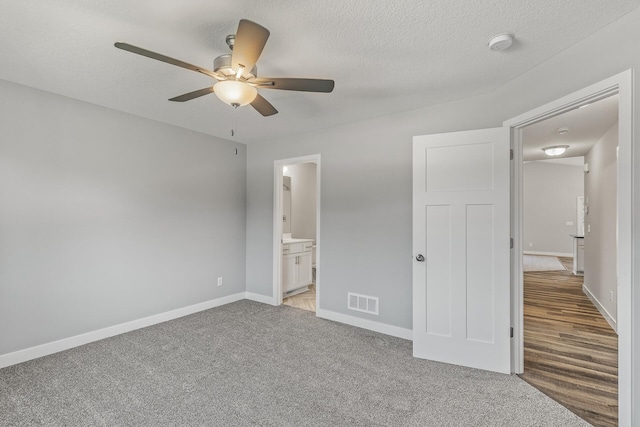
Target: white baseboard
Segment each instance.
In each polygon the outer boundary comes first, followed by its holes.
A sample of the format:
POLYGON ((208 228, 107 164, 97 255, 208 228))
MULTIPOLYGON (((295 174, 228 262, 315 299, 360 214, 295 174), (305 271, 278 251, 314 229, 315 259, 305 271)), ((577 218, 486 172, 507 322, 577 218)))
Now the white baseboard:
POLYGON ((525 255, 533 255, 550 256, 569 257, 573 257, 573 253, 566 253, 552 252, 532 251, 523 251, 524 256, 525 255))
POLYGON ((413 340, 413 333, 411 329, 407 329, 353 316, 322 309, 318 309, 316 312, 317 317, 338 322, 381 333, 392 336, 409 340, 413 340))
POLYGON ((617 322, 604 307, 599 301, 583 283, 582 290, 588 297, 601 314, 609 324, 617 334, 617 322))
MULTIPOLYGON (((168 321, 244 299, 271 305, 275 305, 273 297, 266 296, 249 292, 242 292, 235 294, 139 319, 51 342, 10 353, 0 355, 0 368, 6 367, 31 360, 128 332, 168 321)), ((318 309, 316 313, 318 317, 405 339, 412 340, 413 336, 411 329, 402 328, 370 320, 322 309, 318 309)))
POLYGON ((6 367, 48 355, 117 335, 146 327, 178 318, 216 307, 244 299, 246 298, 245 291, 235 294, 158 314, 116 325, 59 340, 6 354, 0 356, 0 368, 6 367))
POLYGON ((258 302, 275 306, 274 298, 269 296, 265 296, 260 294, 256 294, 251 292, 245 292, 245 297, 246 299, 258 302))

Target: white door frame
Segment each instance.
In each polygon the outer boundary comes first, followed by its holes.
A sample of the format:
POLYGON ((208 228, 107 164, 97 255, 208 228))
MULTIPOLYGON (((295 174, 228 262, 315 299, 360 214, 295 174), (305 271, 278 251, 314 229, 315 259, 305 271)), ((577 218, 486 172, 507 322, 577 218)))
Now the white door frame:
POLYGON ((633 70, 628 70, 506 121, 502 124, 511 129, 511 138, 514 157, 512 168, 512 234, 514 241, 514 249, 512 253, 512 319, 514 330, 514 338, 512 344, 512 369, 514 373, 522 373, 524 368, 523 305, 523 271, 521 254, 523 253, 522 208, 523 199, 522 166, 523 157, 522 144, 522 128, 617 93, 619 97, 619 133, 618 184, 617 192, 618 208, 617 212, 618 232, 617 240, 618 258, 617 263, 618 279, 617 300, 618 356, 619 367, 618 378, 619 422, 621 426, 632 425, 632 420, 640 415, 634 412, 632 399, 640 390, 633 390, 633 344, 632 317, 634 286, 638 287, 634 279, 632 230, 633 210, 633 178, 634 174, 633 155, 633 70))
POLYGON ((288 165, 304 163, 315 163, 317 167, 316 176, 316 237, 315 241, 316 249, 316 316, 320 306, 320 296, 321 292, 320 279, 321 274, 320 261, 320 234, 321 169, 321 156, 319 154, 305 156, 278 160, 274 161, 274 190, 273 217, 274 221, 273 226, 273 305, 277 306, 282 304, 282 294, 281 290, 282 274, 282 236, 283 232, 282 217, 283 208, 282 204, 283 170, 283 166, 288 165))

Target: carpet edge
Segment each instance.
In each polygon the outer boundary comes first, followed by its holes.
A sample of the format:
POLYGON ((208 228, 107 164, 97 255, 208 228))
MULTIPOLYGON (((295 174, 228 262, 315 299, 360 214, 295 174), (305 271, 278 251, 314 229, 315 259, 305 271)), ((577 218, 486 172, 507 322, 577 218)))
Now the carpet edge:
POLYGON ((121 334, 168 321, 213 308, 246 299, 246 292, 240 292, 228 296, 222 297, 134 320, 96 330, 50 342, 0 355, 0 369, 59 352, 121 334))

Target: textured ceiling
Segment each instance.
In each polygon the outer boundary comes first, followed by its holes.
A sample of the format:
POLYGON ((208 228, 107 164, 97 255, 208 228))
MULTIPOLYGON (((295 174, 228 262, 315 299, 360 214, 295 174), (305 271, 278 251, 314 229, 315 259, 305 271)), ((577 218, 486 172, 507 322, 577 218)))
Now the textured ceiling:
POLYGON ((244 143, 248 143, 385 115, 491 91, 636 8, 640 0, 548 0, 526 1, 502 0, 414 0, 398 1, 332 0, 227 0, 0 0, 0 78, 51 92, 244 143), (229 52, 224 37, 234 32, 241 17, 252 20, 268 28, 272 34, 258 63, 259 76, 332 78, 337 82, 333 94, 316 94, 269 90, 260 91, 281 113, 265 119, 248 106, 236 111, 237 137, 230 138, 232 109, 211 95, 184 103, 167 102, 168 98, 208 86, 213 81, 203 75, 116 49, 112 43, 123 41, 210 69, 215 56, 229 52), (492 35, 505 32, 515 33, 517 43, 507 52, 490 52, 485 44, 492 35))
POLYGON ((523 161, 550 159, 545 155, 541 148, 558 145, 569 145, 568 149, 561 157, 567 158, 571 157, 584 156, 591 148, 618 120, 618 95, 614 95, 591 104, 584 108, 575 109, 535 124, 523 128, 523 161), (568 128, 569 132, 560 136, 555 130, 564 127, 568 128))

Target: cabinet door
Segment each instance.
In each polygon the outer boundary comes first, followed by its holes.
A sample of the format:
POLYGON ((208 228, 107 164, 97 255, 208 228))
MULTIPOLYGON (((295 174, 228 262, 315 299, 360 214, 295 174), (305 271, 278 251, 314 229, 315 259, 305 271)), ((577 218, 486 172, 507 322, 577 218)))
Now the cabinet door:
POLYGON ((303 252, 298 254, 298 275, 296 287, 306 286, 312 283, 312 252, 303 252))
POLYGON ((578 272, 584 272, 584 240, 582 239, 575 239, 578 241, 577 243, 577 247, 576 262, 575 261, 577 273, 578 272))
POLYGON ((296 288, 296 284, 297 278, 297 267, 296 263, 297 255, 287 255, 283 257, 282 274, 282 292, 284 293, 296 288))

